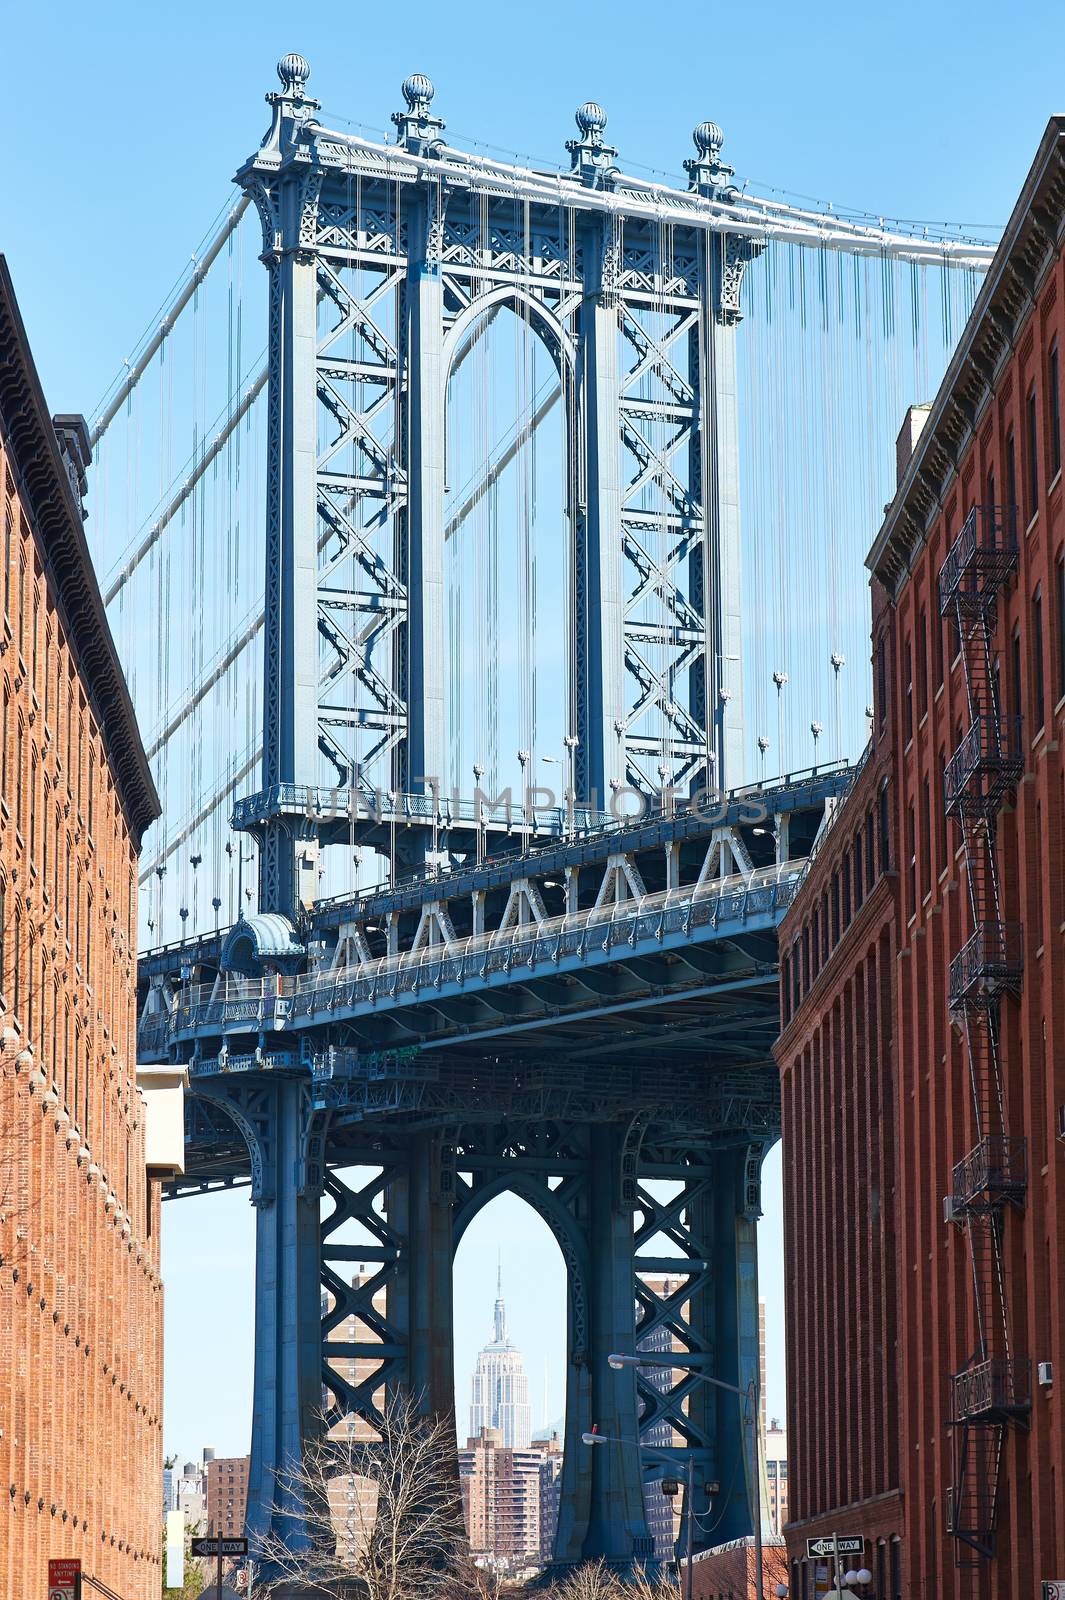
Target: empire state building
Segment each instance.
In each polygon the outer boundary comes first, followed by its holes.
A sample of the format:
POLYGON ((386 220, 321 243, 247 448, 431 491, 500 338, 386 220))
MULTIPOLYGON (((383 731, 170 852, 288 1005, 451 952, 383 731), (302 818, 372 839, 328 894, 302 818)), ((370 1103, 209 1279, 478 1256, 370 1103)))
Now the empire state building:
POLYGON ((479 1353, 473 1378, 470 1414, 470 1437, 476 1439, 483 1427, 498 1429, 502 1445, 507 1448, 528 1449, 530 1445, 532 1421, 527 1378, 520 1353, 508 1337, 500 1267, 494 1313, 494 1338, 479 1353))

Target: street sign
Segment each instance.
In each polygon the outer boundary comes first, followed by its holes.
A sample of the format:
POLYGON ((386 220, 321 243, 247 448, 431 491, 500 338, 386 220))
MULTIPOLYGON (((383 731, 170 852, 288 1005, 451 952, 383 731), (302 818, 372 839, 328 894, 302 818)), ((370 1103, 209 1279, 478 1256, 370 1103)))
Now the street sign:
POLYGON ((49 1559, 48 1568, 48 1600, 77 1600, 81 1570, 81 1562, 79 1558, 67 1559, 49 1559))
POLYGON ((865 1541, 863 1536, 830 1536, 807 1539, 807 1559, 833 1556, 837 1551, 841 1555, 865 1555, 865 1541))
POLYGON ((191 1542, 191 1553, 194 1557, 203 1558, 222 1556, 246 1556, 248 1552, 248 1542, 246 1538, 215 1536, 194 1538, 191 1542))
POLYGON ((1065 1600, 1065 1579, 1047 1580, 1042 1582, 1042 1600, 1065 1600))

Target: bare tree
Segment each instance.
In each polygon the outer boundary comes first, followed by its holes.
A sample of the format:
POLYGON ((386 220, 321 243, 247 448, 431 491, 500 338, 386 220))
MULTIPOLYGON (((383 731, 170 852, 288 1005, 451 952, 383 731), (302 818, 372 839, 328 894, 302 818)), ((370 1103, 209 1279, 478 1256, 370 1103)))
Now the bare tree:
POLYGON ((642 1568, 637 1568, 625 1578, 613 1571, 602 1558, 575 1567, 549 1590, 551 1600, 680 1600, 680 1589, 676 1582, 670 1579, 653 1580, 642 1568))
POLYGON ((280 1527, 262 1542, 258 1557, 270 1575, 263 1586, 268 1594, 296 1584, 337 1600, 425 1600, 455 1592, 459 1575, 465 1570, 466 1544, 459 1487, 455 1471, 454 1430, 450 1420, 421 1414, 413 1397, 396 1396, 385 1400, 376 1441, 359 1434, 332 1436, 325 1429, 305 1446, 302 1465, 278 1473, 280 1527))

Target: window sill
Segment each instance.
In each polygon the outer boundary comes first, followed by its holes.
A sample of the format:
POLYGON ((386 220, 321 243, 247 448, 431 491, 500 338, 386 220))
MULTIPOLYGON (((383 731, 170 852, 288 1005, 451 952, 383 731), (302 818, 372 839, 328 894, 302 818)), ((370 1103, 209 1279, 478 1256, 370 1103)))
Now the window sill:
POLYGON ((1047 487, 1046 494, 1047 499, 1059 489, 1061 485, 1063 472, 1061 467, 1059 467, 1047 487))
POLYGON ((1030 749, 1034 751, 1045 739, 1045 720, 1031 741, 1030 745, 1030 749))
POLYGON ((1037 524, 1039 519, 1039 510, 1036 509, 1026 526, 1024 535, 1026 539, 1031 535, 1037 524))

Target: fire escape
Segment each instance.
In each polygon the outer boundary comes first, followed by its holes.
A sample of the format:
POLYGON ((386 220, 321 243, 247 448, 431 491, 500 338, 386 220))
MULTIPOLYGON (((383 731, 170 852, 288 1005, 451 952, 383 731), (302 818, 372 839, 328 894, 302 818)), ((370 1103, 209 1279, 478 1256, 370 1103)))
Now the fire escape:
POLYGON ((998 814, 1023 772, 1020 716, 1006 716, 1001 708, 993 646, 998 598, 1018 565, 1015 506, 974 506, 947 556, 939 577, 940 612, 955 621, 965 675, 970 724, 944 770, 944 806, 961 829, 964 845, 971 933, 950 964, 949 1013, 963 1037, 978 1143, 953 1169, 952 1190, 945 1203, 945 1216, 965 1231, 968 1242, 974 1291, 976 1347, 965 1367, 950 1378, 954 1481, 947 1492, 947 1525, 955 1540, 955 1565, 976 1566, 993 1556, 999 1483, 1006 1430, 1013 1423, 1024 1426, 1030 1404, 1030 1363, 1017 1356, 1012 1345, 1003 1253, 1003 1228, 1007 1207, 1023 1207, 1027 1181, 1026 1140, 1011 1135, 1002 1068, 1000 1013, 1004 997, 1019 994, 1023 971, 1022 926, 1004 920, 996 844, 998 814))

